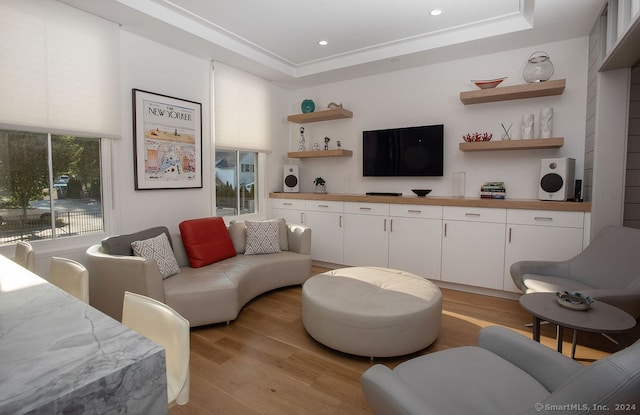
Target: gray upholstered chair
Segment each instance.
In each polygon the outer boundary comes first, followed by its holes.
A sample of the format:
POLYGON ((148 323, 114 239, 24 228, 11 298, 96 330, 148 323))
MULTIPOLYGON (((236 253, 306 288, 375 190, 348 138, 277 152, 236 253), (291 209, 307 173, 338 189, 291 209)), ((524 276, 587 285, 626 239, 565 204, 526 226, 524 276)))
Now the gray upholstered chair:
POLYGON ((613 409, 622 405, 639 405, 638 394, 640 387, 640 340, 628 348, 585 366, 543 345, 505 328, 493 326, 484 328, 480 331, 478 345, 453 348, 410 359, 391 370, 380 363, 371 367, 360 378, 365 398, 375 415, 420 414, 473 415, 561 413, 565 415, 582 413, 606 406, 613 409))
POLYGON ((601 231, 585 250, 573 258, 565 261, 522 261, 514 263, 510 269, 513 280, 517 287, 525 293, 538 292, 577 291, 596 299, 623 309, 637 319, 640 315, 640 229, 615 226, 606 226, 601 231))

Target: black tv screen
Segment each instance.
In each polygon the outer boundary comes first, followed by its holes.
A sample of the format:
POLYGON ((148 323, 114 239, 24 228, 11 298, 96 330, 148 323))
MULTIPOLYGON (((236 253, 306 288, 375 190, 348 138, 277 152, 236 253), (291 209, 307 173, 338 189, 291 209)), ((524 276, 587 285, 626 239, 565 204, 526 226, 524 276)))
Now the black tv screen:
POLYGON ((443 135, 444 125, 436 125, 367 131, 363 131, 363 176, 443 176, 444 140, 443 135))

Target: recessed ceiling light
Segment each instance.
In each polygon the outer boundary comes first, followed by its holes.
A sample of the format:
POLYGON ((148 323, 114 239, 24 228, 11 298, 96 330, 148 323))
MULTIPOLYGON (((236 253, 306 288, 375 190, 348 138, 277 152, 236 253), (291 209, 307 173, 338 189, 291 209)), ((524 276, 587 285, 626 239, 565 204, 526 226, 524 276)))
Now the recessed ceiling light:
POLYGON ((440 9, 435 9, 430 12, 431 17, 432 16, 437 16, 441 14, 442 12, 442 10, 440 9))
POLYGON ((328 45, 328 41, 324 40, 321 40, 317 43, 321 46, 325 46, 328 45))

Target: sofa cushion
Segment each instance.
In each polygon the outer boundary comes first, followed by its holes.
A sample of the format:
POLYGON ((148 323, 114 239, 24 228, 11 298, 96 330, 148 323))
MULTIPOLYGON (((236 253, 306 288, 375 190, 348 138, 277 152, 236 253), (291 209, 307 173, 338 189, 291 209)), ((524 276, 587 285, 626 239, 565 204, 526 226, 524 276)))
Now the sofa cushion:
POLYGON ((149 228, 135 233, 108 237, 101 241, 101 245, 106 253, 112 255, 120 255, 133 256, 134 254, 131 244, 135 241, 145 240, 157 236, 162 233, 165 233, 170 244, 172 246, 171 237, 167 228, 163 226, 149 228))
POLYGON ((237 255, 234 246, 224 221, 221 217, 206 218, 187 220, 180 223, 179 226, 182 241, 191 267, 196 268, 204 266, 237 255))
POLYGON ((268 220, 264 221, 245 221, 246 229, 246 244, 245 255, 263 254, 276 253, 281 251, 280 246, 280 220, 268 220))
MULTIPOLYGON (((244 221, 239 221, 231 220, 228 229, 237 254, 241 254, 245 253, 246 247, 246 226, 244 221)), ((279 235, 280 251, 289 251, 288 234, 288 227, 284 217, 279 219, 271 219, 279 221, 279 235)))
POLYGON ((240 222, 231 219, 228 229, 234 247, 237 254, 244 254, 246 247, 246 227, 244 221, 240 222))
POLYGON ((162 233, 157 236, 149 239, 139 241, 135 241, 131 244, 134 254, 138 256, 155 260, 164 279, 180 272, 180 270, 168 239, 164 233, 162 233))

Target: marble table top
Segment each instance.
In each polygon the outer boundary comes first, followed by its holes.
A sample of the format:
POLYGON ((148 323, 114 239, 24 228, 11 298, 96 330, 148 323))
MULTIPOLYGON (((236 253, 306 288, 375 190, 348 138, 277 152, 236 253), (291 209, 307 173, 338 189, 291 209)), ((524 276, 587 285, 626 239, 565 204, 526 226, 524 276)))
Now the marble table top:
POLYGON ((164 414, 168 413, 164 348, 156 344, 13 262, 0 254, 0 414, 164 414))

